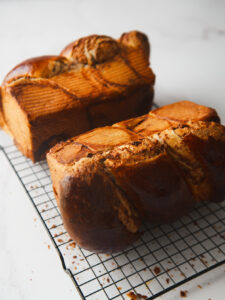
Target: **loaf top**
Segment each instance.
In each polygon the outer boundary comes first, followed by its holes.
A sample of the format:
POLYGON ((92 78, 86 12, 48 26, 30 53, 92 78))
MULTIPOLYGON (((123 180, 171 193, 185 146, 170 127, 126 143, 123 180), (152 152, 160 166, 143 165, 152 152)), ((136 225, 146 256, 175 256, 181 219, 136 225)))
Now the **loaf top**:
POLYGON ((3 82, 2 86, 3 94, 9 94, 14 97, 20 106, 31 119, 41 115, 48 114, 63 110, 75 108, 84 107, 91 102, 103 101, 108 98, 128 93, 137 87, 145 85, 150 86, 154 84, 155 77, 152 71, 149 67, 149 52, 150 47, 147 37, 142 33, 135 31, 123 34, 118 40, 105 36, 93 35, 80 39, 71 43, 61 52, 60 56, 45 56, 29 59, 21 63, 8 73, 3 82))
MULTIPOLYGON (((221 122, 215 110, 189 101, 180 101, 151 111, 146 115, 120 122, 113 125, 95 129, 63 142, 59 143, 50 150, 47 157, 52 157, 59 163, 65 165, 72 165, 77 161, 84 157, 90 157, 98 152, 107 151, 122 145, 128 144, 136 146, 140 144, 140 141, 147 137, 171 128, 177 128, 189 123, 193 127, 193 122, 200 121, 210 121, 221 122)), ((131 151, 135 151, 133 147, 131 151)), ((214 134, 213 129, 211 134, 214 134)))

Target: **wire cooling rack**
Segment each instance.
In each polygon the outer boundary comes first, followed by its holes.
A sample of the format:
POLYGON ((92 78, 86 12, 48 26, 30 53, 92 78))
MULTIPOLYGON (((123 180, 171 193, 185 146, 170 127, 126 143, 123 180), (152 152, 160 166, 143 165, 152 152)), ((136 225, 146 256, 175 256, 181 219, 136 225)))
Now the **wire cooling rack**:
POLYGON ((158 226, 146 224, 142 227, 143 235, 138 241, 125 251, 111 255, 105 254, 95 254, 80 248, 72 241, 64 228, 52 189, 49 170, 46 161, 34 164, 20 153, 13 144, 2 149, 5 155, 21 182, 44 225, 60 257, 63 268, 70 276, 79 292, 82 299, 94 300, 115 299, 154 299, 174 288, 216 267, 225 263, 225 203, 201 203, 188 215, 171 224, 158 226))

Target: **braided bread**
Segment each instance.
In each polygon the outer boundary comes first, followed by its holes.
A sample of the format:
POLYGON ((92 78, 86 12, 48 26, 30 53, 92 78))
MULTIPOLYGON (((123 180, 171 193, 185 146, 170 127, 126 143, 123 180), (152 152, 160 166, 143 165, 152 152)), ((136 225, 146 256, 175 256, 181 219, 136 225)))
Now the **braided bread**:
POLYGON ((197 202, 205 200, 212 201, 223 201, 225 193, 225 127, 219 124, 220 120, 215 110, 187 101, 182 101, 152 111, 146 115, 94 130, 60 143, 53 147, 47 155, 47 159, 50 169, 53 184, 53 188, 62 216, 65 226, 71 237, 81 246, 91 251, 100 252, 116 252, 127 247, 140 236, 140 226, 143 221, 155 223, 170 223, 189 211, 197 202))
POLYGON ((16 66, 4 79, 0 93, 0 126, 12 135, 16 144, 23 154, 35 161, 42 159, 48 149, 59 141, 64 140, 96 127, 110 125, 116 122, 140 115, 148 112, 151 106, 153 97, 153 88, 155 77, 149 66, 149 42, 145 35, 136 31, 122 35, 118 41, 106 36, 92 35, 78 40, 70 44, 57 56, 46 56, 29 59, 16 66))

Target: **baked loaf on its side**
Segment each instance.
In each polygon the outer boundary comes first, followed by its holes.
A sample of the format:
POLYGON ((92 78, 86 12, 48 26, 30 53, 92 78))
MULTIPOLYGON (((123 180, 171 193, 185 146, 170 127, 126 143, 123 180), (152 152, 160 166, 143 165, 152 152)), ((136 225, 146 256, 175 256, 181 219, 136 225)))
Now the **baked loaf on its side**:
POLYGON ((125 248, 140 236, 140 226, 143 221, 154 223, 170 223, 190 210, 196 202, 204 200, 215 201, 223 201, 225 194, 225 127, 219 124, 219 118, 215 110, 187 101, 182 101, 152 111, 146 115, 94 130, 60 143, 53 147, 47 155, 47 159, 50 169, 53 184, 53 188, 62 216, 65 226, 71 237, 82 247, 94 252, 116 252, 125 248))
POLYGON ((155 77, 149 66, 149 59, 150 47, 147 37, 142 33, 135 31, 122 35, 118 41, 109 37, 94 35, 79 39, 69 45, 57 56, 49 56, 39 57, 27 60, 17 66, 7 75, 2 84, 0 106, 0 126, 11 134, 16 144, 23 154, 35 161, 45 158, 45 152, 58 142, 100 126, 110 125, 116 122, 147 113, 151 107, 153 96, 153 89, 155 77))

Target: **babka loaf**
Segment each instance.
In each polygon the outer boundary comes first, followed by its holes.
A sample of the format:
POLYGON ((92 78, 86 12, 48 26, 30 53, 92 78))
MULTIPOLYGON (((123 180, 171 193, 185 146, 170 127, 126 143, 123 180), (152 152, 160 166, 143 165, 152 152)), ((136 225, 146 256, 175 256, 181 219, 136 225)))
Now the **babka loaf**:
POLYGON ((149 59, 150 47, 147 37, 142 33, 134 31, 122 35, 118 41, 106 36, 94 35, 82 38, 70 44, 57 56, 44 56, 26 60, 14 68, 4 79, 0 93, 0 126, 12 135, 16 145, 23 154, 35 162, 45 157, 45 152, 58 142, 100 126, 110 125, 116 122, 147 113, 151 107, 153 96, 153 88, 155 77, 149 66, 149 59))
POLYGON ((108 126, 93 130, 58 144, 49 151, 47 159, 51 174, 55 196, 62 215, 65 227, 72 238, 82 247, 94 252, 117 252, 127 247, 141 235, 140 228, 142 222, 161 223, 172 222, 190 210, 197 202, 205 200, 212 201, 223 201, 225 193, 225 127, 220 124, 219 118, 215 110, 187 101, 182 101, 153 110, 149 114, 108 126))

